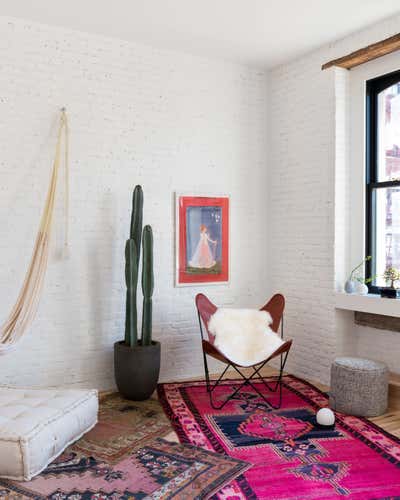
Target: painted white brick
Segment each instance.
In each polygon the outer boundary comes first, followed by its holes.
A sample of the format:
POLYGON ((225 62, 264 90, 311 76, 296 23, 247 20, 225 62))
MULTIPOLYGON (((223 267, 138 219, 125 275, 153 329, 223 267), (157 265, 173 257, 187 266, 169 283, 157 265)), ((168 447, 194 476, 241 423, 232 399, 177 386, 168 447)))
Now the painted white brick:
POLYGON ((287 367, 296 374, 326 383, 329 383, 329 369, 332 358, 343 353, 377 358, 387 362, 393 371, 399 371, 400 335, 353 327, 353 316, 334 310, 334 288, 342 283, 348 269, 349 193, 345 191, 349 179, 348 148, 348 120, 343 103, 347 98, 346 71, 332 69, 321 72, 321 65, 325 62, 397 33, 400 17, 396 16, 273 70, 269 73, 269 124, 270 138, 269 179, 270 198, 269 209, 269 240, 270 284, 273 290, 280 289, 287 297, 286 334, 294 339, 293 351, 287 367))
MULTIPOLYGON (((267 183, 267 91, 265 73, 251 68, 177 53, 13 19, 0 18, 0 280, 0 318, 4 320, 15 299, 28 264, 49 178, 59 108, 65 105, 68 110, 71 132, 71 254, 68 260, 52 258, 37 319, 26 338, 16 351, 1 358, 0 381, 6 384, 53 386, 63 384, 107 389, 113 386, 113 343, 124 336, 124 245, 129 229, 131 194, 135 184, 142 183, 145 195, 145 222, 153 225, 155 241, 154 337, 162 342, 162 380, 200 375, 202 370, 199 336, 193 298, 198 291, 206 292, 219 304, 258 306, 268 296, 267 279, 265 216, 267 183), (231 281, 230 286, 174 288, 174 191, 231 194, 231 281)), ((57 206, 55 247, 62 241, 62 195, 57 206)))
MULTIPOLYGON (((346 97, 346 76, 336 70, 320 71, 321 63, 398 32, 399 17, 394 17, 266 73, 250 68, 26 22, 0 18, 0 253, 0 317, 4 319, 16 296, 28 262, 48 180, 58 108, 67 105, 71 124, 71 255, 69 260, 52 259, 38 316, 28 337, 15 353, 3 357, 0 370, 1 383, 89 386, 105 389, 113 386, 112 343, 123 336, 124 308, 123 249, 128 229, 131 188, 141 182, 145 191, 145 217, 155 232, 157 289, 154 299, 154 336, 163 342, 162 380, 200 375, 202 359, 193 300, 196 288, 174 288, 174 191, 225 192, 231 194, 231 285, 201 288, 220 304, 232 306, 258 306, 271 292, 280 291, 287 297, 286 334, 295 340, 288 368, 299 375, 328 383, 330 362, 337 353, 376 355, 396 371, 400 352, 400 335, 352 327, 351 316, 334 311, 334 290, 345 272, 337 263, 346 260, 347 211, 349 194, 339 192, 346 183, 346 116, 338 113, 338 106, 346 97)), ((57 223, 62 223, 62 196, 57 209, 57 223)), ((57 231, 56 244, 62 238, 57 231)))

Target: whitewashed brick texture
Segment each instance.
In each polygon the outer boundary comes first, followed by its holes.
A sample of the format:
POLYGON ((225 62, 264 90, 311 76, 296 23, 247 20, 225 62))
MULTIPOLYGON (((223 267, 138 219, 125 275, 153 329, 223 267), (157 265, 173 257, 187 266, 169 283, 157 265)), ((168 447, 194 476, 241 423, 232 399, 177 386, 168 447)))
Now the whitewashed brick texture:
POLYGON ((0 18, 0 318, 4 320, 15 299, 28 264, 48 184, 59 108, 66 105, 70 121, 71 197, 70 231, 70 258, 60 260, 56 252, 62 240, 62 190, 58 201, 54 247, 38 315, 26 338, 15 351, 2 357, 0 364, 0 381, 4 384, 44 386, 73 385, 107 389, 113 387, 113 343, 124 336, 124 247, 129 229, 131 194, 135 184, 142 184, 145 196, 144 221, 153 225, 155 246, 154 338, 162 342, 162 381, 201 375, 202 361, 194 297, 199 290, 208 293, 217 304, 259 306, 268 295, 266 250, 267 168, 267 99, 266 74, 258 69, 196 57, 13 19, 0 18), (174 288, 174 191, 231 194, 231 280, 229 285, 174 288))
POLYGON ((294 338, 293 352, 287 367, 296 374, 328 384, 330 363, 337 354, 349 354, 376 358, 387 362, 391 370, 399 372, 400 335, 353 326, 352 314, 336 311, 334 304, 335 283, 343 282, 344 273, 348 271, 348 238, 349 233, 348 200, 348 152, 348 117, 343 107, 347 97, 347 79, 342 70, 321 71, 321 65, 327 61, 397 33, 400 20, 397 16, 272 70, 269 75, 269 113, 270 148, 268 185, 270 190, 268 243, 270 271, 270 285, 272 289, 280 288, 287 298, 286 334, 294 338))
MULTIPOLYGON (((400 17, 392 18, 268 72, 95 36, 4 18, 0 19, 0 257, 0 317, 4 319, 18 291, 30 254, 48 181, 58 107, 67 105, 71 124, 71 253, 69 259, 59 259, 56 252, 63 234, 58 230, 39 314, 27 338, 15 352, 1 358, 0 375, 2 383, 53 386, 63 384, 107 389, 113 386, 112 344, 123 336, 124 311, 123 248, 129 225, 131 190, 139 182, 145 190, 145 223, 152 223, 155 232, 156 290, 154 298, 154 335, 163 345, 161 380, 185 378, 201 374, 201 356, 193 299, 198 290, 208 293, 218 304, 256 307, 273 291, 282 291, 287 299, 285 333, 295 341, 288 368, 298 375, 327 383, 332 357, 342 353, 376 357, 388 362, 392 371, 399 371, 400 335, 353 326, 351 314, 335 311, 333 292, 345 273, 348 255, 348 154, 347 115, 342 106, 347 99, 347 76, 339 70, 320 71, 321 63, 397 33, 400 17), (174 288, 174 191, 230 193, 231 197, 231 283, 223 286, 174 288)), ((57 210, 57 227, 62 228, 62 195, 57 210)))

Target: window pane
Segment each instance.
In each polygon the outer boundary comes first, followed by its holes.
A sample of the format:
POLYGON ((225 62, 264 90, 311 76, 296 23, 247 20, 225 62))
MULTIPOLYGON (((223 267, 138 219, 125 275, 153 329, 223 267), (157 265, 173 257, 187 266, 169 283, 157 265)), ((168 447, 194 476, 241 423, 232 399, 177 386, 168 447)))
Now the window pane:
POLYGON ((392 187, 390 188, 381 188, 376 190, 374 194, 375 206, 375 215, 374 219, 375 233, 375 242, 374 240, 375 251, 373 252, 375 256, 373 264, 374 272, 377 276, 375 283, 378 287, 387 285, 381 277, 387 267, 393 267, 400 270, 400 187, 392 187))
POLYGON ((386 181, 400 178, 400 83, 397 83, 379 93, 378 98, 378 148, 377 152, 378 170, 378 182, 386 181))

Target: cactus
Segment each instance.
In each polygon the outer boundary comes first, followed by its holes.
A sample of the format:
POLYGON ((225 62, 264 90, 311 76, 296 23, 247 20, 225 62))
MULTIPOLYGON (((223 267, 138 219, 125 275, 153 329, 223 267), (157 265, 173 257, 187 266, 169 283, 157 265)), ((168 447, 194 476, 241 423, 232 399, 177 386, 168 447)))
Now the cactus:
POLYGON ((153 235, 151 226, 146 225, 143 231, 143 256, 142 279, 143 303, 142 334, 142 345, 151 345, 152 327, 152 297, 154 286, 153 263, 153 235))
MULTIPOLYGON (((125 274, 127 290, 126 301, 125 340, 125 344, 133 347, 138 344, 137 309, 137 288, 139 273, 139 264, 142 241, 143 197, 143 192, 141 186, 136 186, 133 193, 130 238, 126 241, 125 254, 126 261, 125 268, 125 274)), ((150 345, 152 333, 152 297, 154 285, 153 266, 153 238, 151 226, 146 226, 143 230, 143 262, 142 275, 143 307, 142 330, 142 345, 150 345)))
POLYGON ((137 258, 138 254, 135 242, 133 239, 128 239, 125 248, 125 257, 126 261, 125 266, 125 274, 127 290, 126 303, 125 337, 125 343, 128 345, 133 346, 137 344, 137 296, 138 268, 138 260, 137 258))
POLYGON ((138 251, 137 254, 137 262, 139 265, 141 242, 142 227, 143 213, 143 192, 141 186, 137 185, 134 190, 133 194, 132 205, 131 225, 130 232, 130 238, 134 240, 138 251))

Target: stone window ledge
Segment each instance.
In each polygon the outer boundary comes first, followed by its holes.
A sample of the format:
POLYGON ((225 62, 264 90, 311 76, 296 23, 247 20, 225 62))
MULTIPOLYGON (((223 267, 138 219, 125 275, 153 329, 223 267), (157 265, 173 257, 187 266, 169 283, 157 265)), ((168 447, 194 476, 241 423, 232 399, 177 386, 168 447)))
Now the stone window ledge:
POLYGON ((335 305, 336 309, 349 310, 394 317, 400 318, 400 299, 393 299, 381 298, 379 295, 373 294, 364 295, 348 294, 341 292, 337 292, 335 295, 335 305))

